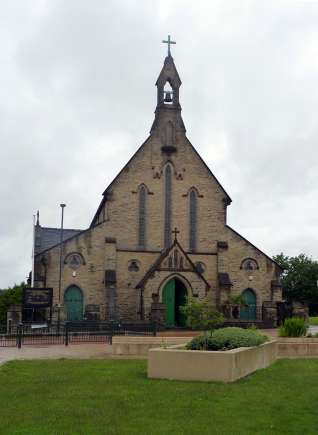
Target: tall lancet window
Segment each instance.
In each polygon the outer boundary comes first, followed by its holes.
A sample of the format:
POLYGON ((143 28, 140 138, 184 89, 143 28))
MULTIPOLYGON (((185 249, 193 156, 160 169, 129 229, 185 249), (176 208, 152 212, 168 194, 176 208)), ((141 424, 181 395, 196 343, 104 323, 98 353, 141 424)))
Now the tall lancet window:
POLYGON ((147 192, 146 191, 146 187, 142 185, 139 189, 139 211, 138 232, 138 244, 140 248, 145 248, 146 240, 146 196, 147 192))
POLYGON ((171 245, 172 217, 172 169, 170 163, 165 167, 164 176, 164 190, 165 198, 164 215, 165 213, 164 220, 164 247, 167 248, 171 245))
POLYGON ((196 250, 197 240, 197 196, 195 190, 191 189, 189 196, 189 248, 192 252, 196 250))

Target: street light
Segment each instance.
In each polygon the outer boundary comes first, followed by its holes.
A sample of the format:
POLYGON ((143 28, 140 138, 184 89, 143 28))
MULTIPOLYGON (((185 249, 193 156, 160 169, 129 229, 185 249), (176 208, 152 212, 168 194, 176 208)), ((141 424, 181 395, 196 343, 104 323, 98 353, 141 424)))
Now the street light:
POLYGON ((58 311, 58 332, 59 334, 60 326, 60 320, 61 300, 61 290, 62 270, 62 253, 63 233, 64 211, 65 206, 67 205, 62 203, 61 205, 60 203, 61 211, 61 220, 60 239, 60 249, 59 268, 59 284, 58 303, 57 307, 58 311))

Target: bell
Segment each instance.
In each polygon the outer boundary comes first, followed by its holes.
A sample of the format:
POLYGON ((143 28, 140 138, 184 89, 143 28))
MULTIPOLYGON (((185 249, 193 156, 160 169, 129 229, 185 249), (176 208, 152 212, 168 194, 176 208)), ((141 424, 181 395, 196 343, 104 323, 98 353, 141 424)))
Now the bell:
POLYGON ((165 94, 164 102, 169 103, 171 103, 173 101, 172 98, 172 92, 170 91, 166 91, 165 94))

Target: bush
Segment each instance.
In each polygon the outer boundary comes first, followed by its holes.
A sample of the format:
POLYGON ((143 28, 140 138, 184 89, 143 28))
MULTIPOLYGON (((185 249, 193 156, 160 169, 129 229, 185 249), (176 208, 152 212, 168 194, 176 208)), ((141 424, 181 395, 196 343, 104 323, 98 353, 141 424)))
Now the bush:
POLYGON ((211 330, 218 326, 222 325, 224 318, 222 314, 214 307, 210 303, 207 299, 201 301, 195 298, 187 298, 187 303, 179 308, 186 317, 186 323, 191 329, 198 330, 211 330))
POLYGON ((307 330, 307 326, 304 319, 299 317, 295 317, 293 318, 289 318, 285 320, 283 325, 280 327, 279 334, 280 337, 299 337, 306 336, 307 330))
POLYGON ((206 333, 194 338, 192 341, 187 344, 187 349, 192 350, 228 350, 243 347, 250 347, 262 345, 268 338, 256 330, 250 329, 245 329, 237 327, 227 327, 216 330, 210 333, 206 333))

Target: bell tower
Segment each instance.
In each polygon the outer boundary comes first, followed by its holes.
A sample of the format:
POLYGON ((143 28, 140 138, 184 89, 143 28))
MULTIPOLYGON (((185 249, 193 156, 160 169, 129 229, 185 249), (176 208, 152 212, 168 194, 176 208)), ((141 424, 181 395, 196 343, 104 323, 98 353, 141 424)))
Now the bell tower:
POLYGON ((151 134, 160 136, 162 144, 162 152, 169 154, 176 152, 176 143, 178 134, 185 134, 186 130, 181 115, 181 106, 179 100, 179 89, 182 83, 172 57, 170 49, 170 45, 176 43, 170 39, 170 34, 167 41, 161 41, 168 44, 168 54, 165 59, 163 67, 156 82, 157 92, 157 104, 155 112, 155 118, 150 132, 151 134))

